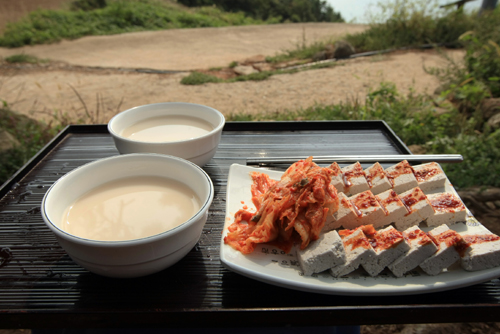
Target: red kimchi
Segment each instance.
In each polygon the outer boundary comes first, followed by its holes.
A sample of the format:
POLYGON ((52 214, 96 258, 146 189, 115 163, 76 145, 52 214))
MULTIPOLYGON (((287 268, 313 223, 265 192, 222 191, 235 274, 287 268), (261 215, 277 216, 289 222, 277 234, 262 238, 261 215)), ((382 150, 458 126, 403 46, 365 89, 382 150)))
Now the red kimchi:
POLYGON ((299 244, 302 250, 313 240, 317 240, 328 216, 332 214, 338 210, 339 201, 336 189, 330 184, 333 172, 331 169, 321 167, 312 162, 312 156, 307 159, 299 161, 290 166, 279 181, 271 180, 267 174, 256 172, 250 173, 253 181, 251 188, 252 200, 257 210, 253 213, 243 209, 239 210, 235 215, 235 220, 228 228, 229 232, 224 239, 225 243, 245 254, 252 253, 257 243, 270 243, 280 248, 286 252, 290 251, 295 242, 299 244))

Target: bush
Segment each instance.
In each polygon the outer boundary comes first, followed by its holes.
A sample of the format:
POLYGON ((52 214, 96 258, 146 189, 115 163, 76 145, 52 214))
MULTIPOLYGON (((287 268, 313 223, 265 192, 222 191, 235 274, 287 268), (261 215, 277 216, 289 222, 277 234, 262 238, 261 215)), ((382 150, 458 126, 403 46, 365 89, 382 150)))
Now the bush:
POLYGON ((0 156, 0 185, 6 181, 20 168, 36 154, 48 142, 62 129, 62 125, 48 124, 36 121, 25 116, 13 112, 5 105, 0 110, 0 128, 4 129, 10 133, 19 142, 18 146, 4 152, 0 156))
POLYGON ((183 4, 190 7, 205 6, 215 6, 229 12, 242 12, 251 17, 262 20, 276 19, 280 22, 344 22, 340 13, 335 12, 333 8, 324 0, 276 0, 272 1, 264 0, 240 0, 236 1, 232 0, 177 0, 183 4))
POLYGON ((472 28, 475 20, 475 14, 467 14, 462 11, 450 10, 440 10, 436 9, 437 2, 423 2, 416 1, 409 3, 396 0, 383 7, 382 14, 383 19, 375 17, 367 30, 361 33, 352 35, 348 35, 346 39, 353 45, 358 52, 381 50, 404 47, 413 47, 428 44, 445 44, 451 46, 460 46, 458 40, 461 35, 472 28))

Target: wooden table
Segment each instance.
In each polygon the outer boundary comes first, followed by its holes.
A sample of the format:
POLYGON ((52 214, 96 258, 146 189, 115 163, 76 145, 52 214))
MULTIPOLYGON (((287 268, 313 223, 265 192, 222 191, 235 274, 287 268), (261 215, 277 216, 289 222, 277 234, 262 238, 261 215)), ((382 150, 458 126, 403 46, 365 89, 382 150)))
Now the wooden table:
MULTIPOLYGON (((46 227, 40 214, 40 204, 46 191, 58 178, 75 168, 89 162, 118 154, 105 125, 68 127, 13 176, 0 190, 0 328, 16 328, 151 327, 286 326, 360 325, 364 324, 407 323, 482 322, 497 321, 500 310, 500 282, 497 278, 489 282, 451 291, 419 295, 364 297, 326 295, 296 291, 259 282, 225 269, 220 263, 219 246, 225 215, 226 184, 229 167, 232 163, 246 164, 246 159, 263 156, 318 155, 375 155, 410 154, 409 150, 383 121, 326 121, 322 122, 250 122, 226 123, 217 155, 204 168, 213 180, 215 196, 206 225, 198 243, 186 257, 172 267, 153 275, 135 279, 111 279, 92 274, 75 264, 59 246, 50 230, 46 227)), ((272 166, 279 169, 287 166, 272 166)))

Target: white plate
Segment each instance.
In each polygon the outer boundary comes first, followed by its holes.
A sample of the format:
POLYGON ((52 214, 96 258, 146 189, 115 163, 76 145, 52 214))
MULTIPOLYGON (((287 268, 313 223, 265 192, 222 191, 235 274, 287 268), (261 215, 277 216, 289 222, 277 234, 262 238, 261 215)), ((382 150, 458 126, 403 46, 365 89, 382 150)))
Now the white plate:
MULTIPOLYGON (((227 232, 227 228, 234 220, 234 214, 246 205, 249 210, 256 210, 251 200, 251 193, 250 189, 252 182, 249 173, 253 171, 264 172, 274 179, 278 180, 283 172, 255 168, 234 164, 230 168, 228 180, 225 224, 221 242, 220 255, 223 265, 230 270, 251 278, 267 283, 291 289, 325 294, 342 295, 374 296, 381 295, 408 295, 441 291, 459 288, 472 285, 491 280, 500 276, 500 268, 494 268, 482 271, 468 272, 462 269, 458 264, 437 276, 429 276, 418 269, 407 273, 404 277, 398 278, 386 271, 376 277, 369 276, 362 268, 344 277, 335 278, 326 272, 309 276, 303 276, 293 249, 288 255, 279 249, 265 244, 257 246, 252 254, 244 255, 223 242, 227 232)), ((450 227, 458 232, 475 231, 489 232, 471 215, 466 223, 455 224, 450 227)), ((445 191, 454 190, 448 182, 445 191)))

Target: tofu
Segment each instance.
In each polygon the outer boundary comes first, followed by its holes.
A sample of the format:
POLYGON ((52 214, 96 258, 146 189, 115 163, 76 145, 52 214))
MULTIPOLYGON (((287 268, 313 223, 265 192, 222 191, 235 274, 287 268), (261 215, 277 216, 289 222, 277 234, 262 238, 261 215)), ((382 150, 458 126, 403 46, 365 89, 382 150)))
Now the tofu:
POLYGON ((310 243, 306 249, 302 250, 298 249, 297 254, 298 261, 305 276, 309 276, 315 273, 322 272, 331 268, 332 267, 346 262, 346 257, 342 240, 337 231, 329 231, 331 232, 321 234, 318 239, 310 243))
POLYGON ((424 261, 438 251, 437 247, 426 233, 416 226, 413 226, 403 232, 403 236, 411 248, 392 263, 387 266, 396 277, 401 277, 407 272, 416 268, 424 261))
POLYGON ((395 222, 395 226, 399 231, 403 231, 409 228, 409 227, 419 225, 423 221, 432 216, 435 212, 426 196, 420 189, 421 188, 416 187, 399 195, 399 197, 405 206, 409 213, 402 218, 395 222))
POLYGON ((351 196, 365 191, 370 189, 363 169, 360 163, 358 162, 352 164, 341 169, 343 174, 345 187, 344 192, 347 196, 351 196))
POLYGON ((500 237, 494 234, 479 234, 477 235, 462 235, 464 241, 463 245, 459 246, 459 254, 461 257, 461 264, 462 268, 468 271, 475 271, 488 269, 500 266, 500 237))
POLYGON ((389 179, 386 175, 384 170, 380 163, 376 162, 376 163, 364 170, 367 181, 369 186, 372 193, 376 195, 390 189, 392 189, 392 185, 389 179))
POLYGON ((324 232, 339 228, 343 226, 344 224, 348 226, 356 226, 357 224, 358 217, 354 209, 352 204, 349 199, 343 192, 338 193, 339 201, 339 207, 337 211, 333 215, 333 221, 327 221, 323 229, 324 232))
POLYGON ((384 219, 382 219, 373 227, 377 228, 385 226, 398 221, 402 219, 409 213, 405 206, 398 195, 394 190, 390 189, 375 196, 386 215, 384 219))
POLYGON ((426 223, 429 227, 439 226, 443 224, 450 225, 454 224, 458 222, 462 222, 466 221, 467 212, 465 206, 459 197, 452 193, 446 192, 442 193, 431 194, 427 195, 428 200, 433 208, 435 213, 431 216, 427 218, 426 223))
POLYGON ((398 231, 392 226, 388 226, 387 228, 377 231, 374 235, 369 235, 366 233, 370 243, 375 252, 375 255, 364 262, 362 266, 372 277, 376 276, 381 272, 389 265, 409 250, 410 246, 406 241, 402 233, 398 231))
POLYGON ((413 171, 413 169, 406 159, 396 165, 389 167, 384 171, 391 182, 393 190, 400 194, 414 188, 418 186, 418 183, 413 171))
POLYGON ((342 226, 347 229, 354 229, 360 226, 372 224, 374 226, 379 224, 379 221, 385 219, 386 217, 385 213, 378 201, 369 189, 361 193, 348 197, 358 218, 355 221, 351 220, 343 222, 342 226))
POLYGON ((337 192, 345 192, 345 187, 344 178, 342 170, 339 165, 335 162, 328 167, 328 168, 332 170, 334 172, 331 180, 331 184, 337 189, 337 192))
POLYGON ((431 162, 421 165, 413 166, 413 171, 418 183, 419 188, 426 193, 437 189, 445 187, 445 185, 447 178, 445 174, 439 165, 435 162, 431 162))
POLYGON ((460 234, 453 230, 449 229, 447 225, 441 225, 428 232, 428 234, 431 239, 438 248, 438 251, 425 260, 420 264, 420 268, 427 274, 432 276, 437 275, 447 268, 461 259, 458 252, 455 247, 463 242, 463 238, 460 234))
POLYGON ((331 276, 338 277, 346 275, 359 268, 359 266, 369 260, 376 255, 368 240, 362 230, 363 229, 357 229, 355 230, 342 230, 339 234, 342 239, 346 256, 346 262, 335 266, 330 269, 331 276))

